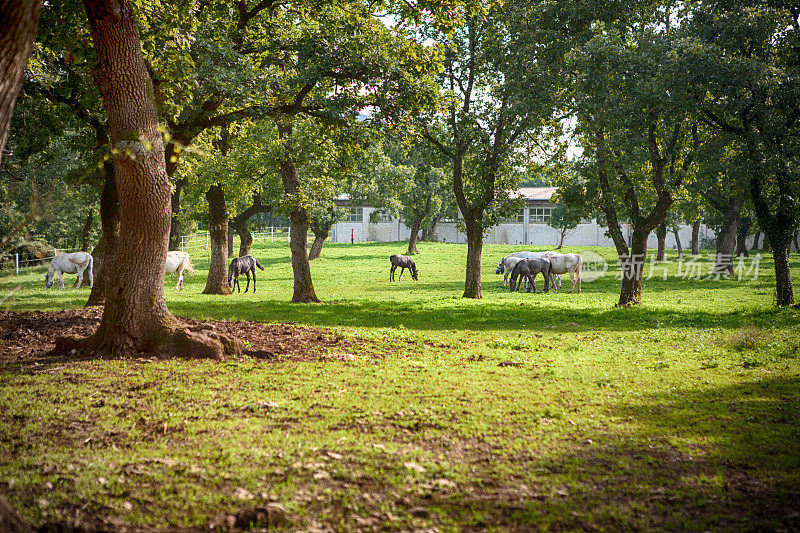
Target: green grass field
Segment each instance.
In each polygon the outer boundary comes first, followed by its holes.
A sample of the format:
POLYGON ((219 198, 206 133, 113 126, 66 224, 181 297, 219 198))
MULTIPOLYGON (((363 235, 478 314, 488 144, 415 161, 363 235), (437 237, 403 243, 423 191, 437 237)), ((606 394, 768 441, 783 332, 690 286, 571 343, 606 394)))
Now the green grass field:
MULTIPOLYGON (((615 309, 620 283, 614 249, 591 248, 610 263, 605 277, 583 284, 582 294, 511 294, 494 272, 499 257, 520 247, 486 244, 483 255, 483 300, 462 299, 466 245, 420 243, 419 281, 388 282, 389 254, 404 251, 404 243, 326 244, 322 258, 311 263, 315 287, 322 304, 291 304, 292 276, 288 245, 255 245, 253 253, 267 269, 258 273, 258 293, 204 296, 206 250, 192 252, 198 272, 186 278, 184 291, 174 291, 175 275, 167 276, 165 294, 171 312, 184 317, 289 323, 329 327, 370 347, 359 353, 307 361, 231 359, 223 363, 192 360, 102 360, 0 365, 0 491, 34 523, 97 519, 152 526, 197 526, 239 509, 278 502, 286 517, 272 524, 287 529, 420 529, 689 530, 798 529, 800 514, 800 310, 773 308, 774 276, 770 254, 761 257, 757 280, 750 271, 742 280, 683 279, 672 250, 666 281, 659 274, 643 283, 643 304, 633 309, 615 309)), ((0 273, 0 300, 11 310, 58 310, 83 306, 89 290, 45 290, 42 267, 18 276, 0 273)), ((699 261, 706 277, 714 257, 707 251, 699 261)), ((800 256, 792 254, 793 277, 800 280, 800 256)))

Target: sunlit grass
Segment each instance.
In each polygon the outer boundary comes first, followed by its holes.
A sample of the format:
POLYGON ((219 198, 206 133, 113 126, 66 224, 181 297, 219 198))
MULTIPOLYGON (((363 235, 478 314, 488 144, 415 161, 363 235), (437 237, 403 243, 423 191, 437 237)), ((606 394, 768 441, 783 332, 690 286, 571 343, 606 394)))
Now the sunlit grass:
MULTIPOLYGON (((483 250, 483 300, 462 299, 466 246, 420 243, 420 281, 388 282, 389 254, 404 251, 403 243, 328 244, 311 269, 321 305, 291 305, 292 278, 287 244, 259 244, 252 250, 267 270, 258 272, 258 293, 204 297, 206 250, 192 251, 198 273, 187 277, 184 291, 174 291, 175 276, 168 276, 164 289, 170 310, 179 316, 295 323, 331 327, 370 344, 351 361, 267 362, 245 358, 225 362, 120 360, 0 366, 0 433, 10 436, 0 441, 0 489, 36 523, 90 514, 150 525, 199 525, 220 513, 276 499, 292 514, 289 529, 307 529, 315 523, 339 530, 355 530, 374 519, 376 528, 405 529, 435 526, 445 530, 482 529, 769 529, 791 527, 800 479, 800 353, 800 311, 773 308, 774 276, 770 257, 762 257, 758 280, 682 279, 672 251, 667 278, 646 280, 641 307, 615 310, 619 287, 614 250, 592 248, 610 262, 608 276, 584 285, 582 294, 510 294, 494 271, 499 257, 519 247, 488 245, 483 250)), ((0 275, 4 306, 17 310, 53 310, 82 306, 88 290, 44 290, 42 270, 19 276, 0 275)), ((706 251, 701 259, 706 276, 714 257, 706 251)), ((798 255, 792 255, 793 275, 799 279, 798 255)))

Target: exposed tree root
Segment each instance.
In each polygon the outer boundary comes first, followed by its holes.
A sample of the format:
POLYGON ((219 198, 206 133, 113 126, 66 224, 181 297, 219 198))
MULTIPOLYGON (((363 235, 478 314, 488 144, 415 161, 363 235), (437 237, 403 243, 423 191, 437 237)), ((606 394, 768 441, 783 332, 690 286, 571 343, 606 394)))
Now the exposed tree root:
POLYGON ((48 355, 63 355, 77 351, 94 353, 99 356, 106 355, 121 357, 133 357, 144 353, 153 354, 165 360, 174 357, 187 358, 207 358, 223 361, 226 355, 239 356, 244 352, 243 341, 212 331, 186 327, 173 318, 175 325, 171 327, 163 326, 155 335, 151 335, 146 341, 137 343, 134 339, 121 333, 118 328, 112 328, 114 332, 109 332, 102 324, 95 334, 86 338, 81 338, 70 336, 57 339, 55 347, 48 355))
POLYGON ((31 526, 25 518, 9 504, 3 496, 0 496, 0 531, 11 533, 31 533, 33 530, 31 526))

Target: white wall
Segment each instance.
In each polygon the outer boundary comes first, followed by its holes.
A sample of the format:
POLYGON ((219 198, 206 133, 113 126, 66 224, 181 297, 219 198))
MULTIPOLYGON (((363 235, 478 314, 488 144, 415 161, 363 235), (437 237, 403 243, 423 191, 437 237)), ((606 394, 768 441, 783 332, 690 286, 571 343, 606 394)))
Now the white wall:
MULTIPOLYGON (((388 242, 409 240, 411 230, 396 218, 389 222, 370 223, 369 214, 376 209, 366 206, 363 210, 363 220, 359 222, 339 222, 333 227, 332 237, 335 242, 350 242, 352 232, 354 242, 364 242, 369 241, 388 242)), ((528 224, 526 232, 524 223, 517 222, 501 223, 490 229, 483 239, 486 244, 527 244, 537 246, 557 246, 559 241, 559 231, 543 223, 528 224)), ((579 225, 567 235, 564 242, 565 246, 613 246, 613 240, 605 234, 605 228, 597 224, 596 219, 591 222, 579 225)), ((457 231, 455 222, 440 222, 436 228, 436 239, 441 242, 466 243, 466 234, 457 231)), ((683 248, 690 248, 692 227, 683 224, 678 230, 683 248)), ((676 245, 674 236, 671 230, 667 233, 666 244, 667 248, 674 249, 676 245)), ((657 248, 657 238, 653 231, 648 238, 648 247, 657 248)), ((714 236, 713 232, 703 225, 700 231, 701 238, 714 236)), ((630 229, 628 224, 623 223, 621 229, 628 242, 630 229)))

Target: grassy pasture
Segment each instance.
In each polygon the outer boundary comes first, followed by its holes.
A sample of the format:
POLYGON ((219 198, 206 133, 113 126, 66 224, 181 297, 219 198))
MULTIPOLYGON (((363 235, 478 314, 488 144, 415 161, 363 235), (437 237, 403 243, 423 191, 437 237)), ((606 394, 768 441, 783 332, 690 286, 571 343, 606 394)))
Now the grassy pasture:
MULTIPOLYGON (((175 275, 167 276, 165 295, 175 315, 197 318, 281 322, 328 327, 365 343, 363 351, 305 362, 240 359, 225 362, 116 360, 0 364, 0 492, 35 522, 114 517, 129 524, 157 526, 197 526, 223 514, 274 500, 287 510, 286 529, 331 528, 335 530, 437 528, 441 530, 487 529, 640 529, 687 530, 796 529, 800 519, 800 311, 773 309, 774 277, 770 255, 762 256, 757 280, 750 271, 743 280, 683 279, 672 250, 665 281, 659 275, 644 282, 643 305, 633 309, 613 309, 620 291, 614 250, 590 248, 610 263, 606 277, 583 285, 582 294, 510 294, 494 271, 499 257, 520 247, 493 245, 483 247, 483 300, 462 300, 466 245, 420 243, 420 281, 388 282, 389 254, 404 251, 403 243, 328 244, 311 268, 321 305, 290 305, 292 276, 287 244, 258 244, 253 251, 267 270, 258 272, 258 292, 223 297, 199 295, 205 284, 203 250, 192 253, 198 274, 187 276, 183 292, 174 291, 175 275)), ((0 273, 0 299, 12 310, 57 310, 82 306, 88 290, 45 291, 41 267, 18 277, 0 273)), ((792 254, 793 279, 800 280, 800 259, 792 254)), ((707 276, 713 257, 706 252, 700 261, 707 276)))

